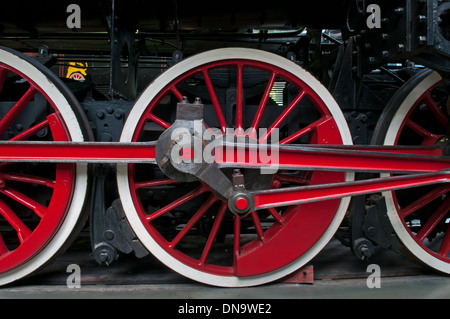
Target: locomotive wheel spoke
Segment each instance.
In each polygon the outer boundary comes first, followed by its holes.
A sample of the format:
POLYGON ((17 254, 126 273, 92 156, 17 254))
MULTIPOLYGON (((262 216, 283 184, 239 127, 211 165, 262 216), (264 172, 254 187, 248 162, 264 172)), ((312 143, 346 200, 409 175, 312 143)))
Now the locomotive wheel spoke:
POLYGON ((13 121, 32 99, 37 92, 36 88, 32 86, 30 86, 30 87, 20 99, 3 118, 0 122, 0 135, 4 135, 3 134, 13 121))
POLYGON ((148 116, 148 120, 152 121, 156 123, 160 126, 164 128, 164 129, 168 129, 171 125, 158 117, 153 114, 149 114, 148 116))
POLYGON ((310 180, 308 178, 295 176, 296 175, 291 175, 279 173, 277 174, 275 174, 275 179, 281 182, 286 182, 291 183, 294 185, 308 185, 310 184, 310 180))
POLYGON ((423 242, 426 238, 437 226, 445 216, 449 210, 450 208, 450 198, 449 198, 441 204, 433 214, 429 217, 427 222, 423 226, 416 236, 419 241, 423 242))
POLYGON ((10 172, 0 172, 0 179, 14 181, 32 184, 41 185, 51 188, 54 188, 55 184, 55 181, 51 179, 35 176, 10 172))
POLYGON ((9 71, 5 68, 0 67, 0 92, 2 92, 3 86, 5 82, 8 72, 9 71))
POLYGON ((209 94, 218 120, 222 134, 225 134, 227 126, 224 116, 215 92, 209 76, 208 71, 207 69, 203 69, 202 72, 208 91, 209 94))
POLYGON ((41 218, 46 214, 47 210, 47 208, 29 197, 16 190, 8 188, 4 187, 6 188, 0 189, 0 193, 5 195, 8 197, 30 209, 37 215, 41 218))
POLYGON ((12 227, 16 230, 18 238, 22 244, 32 233, 32 232, 22 221, 14 212, 5 202, 0 200, 0 213, 12 227))
POLYGON ((4 254, 9 252, 9 250, 4 241, 1 235, 0 236, 0 256, 4 254))
POLYGON ((293 110, 303 98, 305 95, 305 91, 301 91, 297 96, 283 112, 273 123, 268 129, 267 132, 261 138, 262 141, 267 141, 269 137, 273 134, 274 130, 279 128, 281 124, 285 121, 287 117, 293 110))
POLYGON ((402 218, 406 218, 407 217, 411 214, 428 204, 440 197, 446 194, 450 189, 449 185, 444 185, 431 191, 427 193, 426 193, 418 199, 406 207, 402 208, 399 212, 402 218))
POLYGON ((187 234, 191 229, 199 220, 207 211, 218 199, 214 194, 211 194, 209 198, 197 211, 189 221, 174 239, 169 243, 168 247, 170 248, 174 248, 187 234))
POLYGON ((237 274, 238 271, 237 266, 239 260, 241 248, 241 244, 240 240, 241 236, 241 220, 238 216, 234 216, 234 220, 233 247, 233 265, 232 270, 233 268, 233 274, 237 274))
POLYGON ((259 219, 258 215, 256 211, 252 211, 250 214, 252 220, 255 228, 256 233, 258 237, 261 242, 264 242, 264 232, 259 219))
POLYGON ((449 122, 449 120, 447 116, 443 110, 438 106, 436 102, 432 97, 430 92, 425 93, 425 94, 423 99, 427 106, 433 114, 433 115, 441 127, 446 128, 449 122))
POLYGON ((422 145, 432 145, 444 135, 437 135, 430 132, 426 129, 411 120, 407 120, 406 125, 408 127, 414 131, 421 136, 424 140, 423 139, 422 145))
POLYGON ((215 241, 218 235, 218 232, 223 221, 227 207, 228 209, 226 202, 222 202, 217 215, 214 221, 214 222, 213 226, 209 235, 200 259, 199 261, 199 265, 205 265, 208 256, 214 241, 215 241))
POLYGON ((270 214, 276 221, 278 224, 283 225, 284 221, 283 217, 275 210, 277 209, 272 208, 268 208, 267 210, 270 214))
POLYGON ((328 123, 332 123, 334 119, 330 116, 324 116, 324 117, 302 129, 295 133, 284 139, 279 143, 282 145, 291 143, 306 135, 307 134, 309 134, 315 130, 319 129, 322 125, 326 125, 328 123))
POLYGON ((181 205, 187 202, 196 198, 208 190, 203 185, 174 201, 170 204, 162 208, 145 218, 149 222, 167 213, 181 205))
POLYGON ((178 87, 174 86, 171 88, 171 92, 175 95, 179 102, 180 101, 181 101, 183 97, 183 96, 177 88, 178 87))
POLYGON ((439 251, 438 249, 438 254, 444 258, 449 256, 450 250, 450 230, 448 225, 447 228, 445 231, 445 235, 440 246, 439 251))
POLYGON ((176 181, 168 178, 164 178, 162 179, 155 180, 151 180, 140 182, 135 184, 136 189, 144 188, 148 188, 165 185, 174 184, 179 183, 176 181))
POLYGON ((50 125, 49 124, 48 120, 45 120, 30 128, 18 135, 10 139, 10 141, 23 141, 29 138, 37 133, 42 130, 48 127, 50 125))
POLYGON ((258 107, 258 109, 254 117, 251 127, 252 130, 256 131, 260 124, 261 119, 268 102, 270 96, 270 92, 271 92, 278 74, 276 72, 272 72, 266 88, 264 92, 264 94, 258 107))
POLYGON ((237 67, 237 83, 236 104, 236 110, 235 121, 236 135, 242 135, 244 134, 243 129, 243 64, 238 62, 237 67))

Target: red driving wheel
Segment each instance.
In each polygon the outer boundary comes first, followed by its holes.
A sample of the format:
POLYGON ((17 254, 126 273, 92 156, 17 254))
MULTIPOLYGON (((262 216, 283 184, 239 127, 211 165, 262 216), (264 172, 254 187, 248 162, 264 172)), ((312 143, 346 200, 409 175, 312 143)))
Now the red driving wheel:
MULTIPOLYGON (((87 165, 40 163, 38 158, 32 163, 0 162, 0 284, 5 284, 26 276, 53 259, 55 255, 63 249, 74 235, 82 220, 82 210, 87 187, 87 165)), ((80 108, 75 99, 58 78, 43 66, 24 55, 5 48, 0 48, 0 99, 2 107, 2 115, 0 119, 0 135, 2 140, 15 141, 83 141, 87 136, 87 129, 80 122, 80 108)))
MULTIPOLYGON (((420 146, 442 145, 442 149, 447 149, 449 131, 448 94, 441 86, 443 81, 439 74, 429 69, 425 69, 406 82, 393 97, 387 106, 374 133, 374 144, 420 146)), ((433 185, 384 193, 389 218, 396 234, 404 246, 411 255, 423 263, 441 272, 450 273, 450 204, 449 195, 450 187, 446 184, 441 184, 437 186, 433 185)))
MULTIPOLYGON (((128 218, 138 237, 151 252, 169 267, 194 280, 218 286, 250 286, 276 280, 301 267, 323 248, 339 226, 348 205, 347 198, 255 211, 242 219, 231 213, 226 203, 205 185, 199 182, 181 183, 164 176, 156 165, 119 165, 118 180, 120 194, 128 218)), ((121 141, 134 142, 155 141, 161 133, 173 123, 176 104, 185 96, 192 100, 200 94, 205 107, 204 123, 210 128, 215 127, 225 134, 230 127, 234 135, 256 139, 260 138, 275 139, 272 133, 279 131, 279 144, 351 144, 351 139, 344 119, 337 105, 323 86, 310 75, 294 63, 279 56, 255 50, 234 48, 217 50, 197 55, 179 63, 156 79, 139 98, 128 118, 121 141), (277 103, 270 98, 276 83, 283 83, 291 98, 277 103), (307 108, 309 118, 302 118, 302 112, 307 108), (235 100, 227 104, 225 99, 235 100)), ((274 189, 303 185, 315 185, 344 181, 352 178, 341 172, 302 171, 283 171, 267 174, 255 169, 244 171, 247 190, 274 189)))

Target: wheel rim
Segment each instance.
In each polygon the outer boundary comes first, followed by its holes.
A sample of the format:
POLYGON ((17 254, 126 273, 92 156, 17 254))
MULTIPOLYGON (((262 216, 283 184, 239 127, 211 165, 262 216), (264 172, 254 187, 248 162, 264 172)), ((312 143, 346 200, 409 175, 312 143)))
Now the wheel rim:
MULTIPOLYGON (((258 284, 274 280, 298 268, 310 259, 330 238, 340 220, 347 201, 334 200, 251 213, 247 218, 241 220, 230 213, 227 208, 227 203, 219 199, 207 186, 198 183, 180 184, 156 173, 149 177, 140 177, 148 168, 131 165, 120 167, 118 177, 121 196, 124 206, 131 205, 130 223, 140 225, 135 230, 140 238, 155 255, 173 269, 192 279, 211 284, 223 286, 234 286, 258 284), (165 184, 174 191, 184 189, 184 192, 165 202, 161 201, 159 207, 147 208, 156 202, 145 197, 152 191, 154 199, 158 188, 165 184), (175 214, 187 215, 184 221, 171 218, 175 214), (196 239, 202 238, 199 243, 189 237, 201 233, 203 228, 203 236, 198 235, 196 239), (164 228, 165 222, 174 223, 175 227, 164 228)), ((283 63, 272 62, 282 58, 252 50, 222 50, 215 53, 228 58, 215 57, 214 52, 184 62, 188 65, 186 72, 178 73, 159 90, 151 100, 144 101, 139 120, 132 124, 126 123, 124 133, 133 124, 133 132, 122 136, 122 140, 129 139, 134 142, 149 140, 145 128, 155 123, 165 129, 170 128, 170 117, 164 117, 160 110, 168 108, 161 103, 170 100, 178 102, 185 93, 198 93, 188 87, 191 83, 200 81, 209 96, 201 96, 206 105, 205 123, 210 127, 218 127, 224 133, 226 128, 233 127, 236 135, 254 132, 257 128, 266 127, 269 132, 274 128, 280 128, 282 122, 290 120, 299 102, 309 100, 315 109, 316 117, 309 123, 288 132, 282 132, 279 143, 286 144, 297 142, 302 139, 315 144, 340 144, 349 142, 349 134, 344 128, 342 132, 324 101, 315 91, 320 85, 308 75, 305 83, 306 72, 301 69, 301 77, 292 73, 283 63), (232 118, 221 109, 220 83, 215 75, 225 73, 235 73, 236 85, 236 103, 232 118), (267 102, 274 83, 281 81, 291 84, 294 99, 277 113, 273 112, 276 106, 267 102), (244 88, 252 79, 251 74, 266 79, 257 85, 261 87, 257 100, 257 107, 252 114, 246 103, 249 99, 240 98, 250 93, 244 88), (196 65, 194 61, 204 61, 196 65)), ((297 185, 317 184, 347 180, 344 173, 321 172, 290 174, 279 172, 272 176, 264 187, 275 188, 297 185)), ((249 187, 261 187, 261 176, 252 176, 258 181, 249 187)), ((289 68, 297 67, 289 62, 289 68)), ((324 94, 328 102, 330 97, 324 94)))
MULTIPOLYGON (((396 233, 406 248, 419 260, 437 270, 450 273, 450 242, 449 217, 450 203, 447 197, 450 190, 447 185, 423 187, 415 189, 384 193, 389 217, 396 233)), ((385 132, 378 135, 383 136, 385 145, 421 145, 426 146, 433 145, 446 135, 448 123, 448 115, 446 111, 445 104, 441 105, 439 87, 443 80, 438 73, 428 70, 420 73, 404 87, 408 90, 400 97, 401 102, 395 106, 396 112, 385 132)))
MULTIPOLYGON (((29 163, 0 163, 0 284, 5 284, 28 275, 53 258, 71 235, 80 218, 82 204, 86 193, 86 176, 80 173, 86 170, 86 165, 29 163), (80 203, 73 205, 74 199, 80 203)), ((2 140, 19 141, 57 141, 84 140, 83 133, 67 98, 57 89, 57 79, 48 70, 20 54, 11 50, 2 48, 2 57, 0 63, 0 87, 5 116, 0 120, 0 133, 2 140)))

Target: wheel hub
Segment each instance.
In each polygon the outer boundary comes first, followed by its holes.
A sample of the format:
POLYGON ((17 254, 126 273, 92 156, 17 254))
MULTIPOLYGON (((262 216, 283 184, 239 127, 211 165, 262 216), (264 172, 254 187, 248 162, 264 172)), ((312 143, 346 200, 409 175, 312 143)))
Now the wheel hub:
POLYGON ((193 104, 189 103, 185 96, 182 101, 177 106, 177 119, 174 124, 163 133, 158 140, 155 153, 155 157, 159 167, 165 175, 176 181, 185 182, 192 182, 198 180, 194 173, 193 169, 196 163, 202 163, 202 142, 201 137, 204 131, 203 119, 203 106, 199 99, 193 104), (180 171, 180 167, 185 168, 180 171))
POLYGON ((233 179, 234 185, 226 175, 217 166, 212 155, 206 151, 214 145, 214 141, 207 141, 203 139, 204 134, 206 130, 203 120, 203 105, 198 97, 191 105, 184 96, 183 101, 177 104, 177 118, 173 125, 162 134, 158 140, 156 147, 155 156, 158 165, 164 174, 172 179, 181 182, 192 182, 200 180, 211 188, 219 197, 228 202, 228 206, 232 212, 241 218, 245 217, 251 212, 253 205, 253 200, 251 195, 246 192, 242 174, 238 173, 239 178, 236 178, 237 173, 233 174, 233 179))

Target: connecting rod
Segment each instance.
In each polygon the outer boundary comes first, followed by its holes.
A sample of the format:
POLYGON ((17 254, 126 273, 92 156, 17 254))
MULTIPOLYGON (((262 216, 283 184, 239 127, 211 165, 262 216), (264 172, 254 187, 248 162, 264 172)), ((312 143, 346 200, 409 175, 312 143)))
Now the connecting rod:
POLYGON ((203 122, 203 105, 199 102, 192 104, 183 101, 179 106, 175 123, 163 133, 157 142, 141 143, 67 142, 24 142, 12 141, 0 142, 0 162, 134 163, 157 164, 168 177, 182 182, 201 181, 213 190, 223 199, 227 200, 231 211, 242 218, 254 210, 371 193, 439 183, 448 183, 450 179, 450 157, 443 155, 443 150, 439 145, 428 147, 346 146, 257 144, 253 143, 244 144, 231 142, 226 136, 217 136, 212 140, 205 140, 203 136, 207 129, 203 122), (246 190, 243 181, 246 175, 240 173, 238 169, 269 169, 273 170, 321 170, 328 171, 388 173, 387 177, 322 185, 283 188, 258 191, 246 190), (223 172, 224 167, 237 169, 232 179, 223 172), (270 161, 259 153, 261 148, 269 155, 270 161), (205 159, 205 149, 208 149, 209 158, 205 159))

